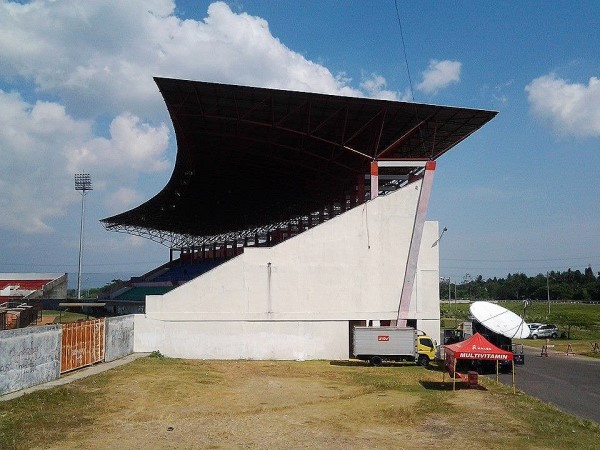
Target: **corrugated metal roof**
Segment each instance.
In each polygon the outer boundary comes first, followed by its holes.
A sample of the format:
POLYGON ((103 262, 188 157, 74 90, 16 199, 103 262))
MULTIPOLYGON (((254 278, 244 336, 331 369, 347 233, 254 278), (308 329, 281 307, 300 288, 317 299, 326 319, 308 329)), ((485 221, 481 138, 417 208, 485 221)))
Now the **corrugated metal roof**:
MULTIPOLYGON (((139 229, 153 230, 148 233, 171 233, 190 236, 207 236, 231 233, 285 221, 321 210, 334 202, 345 203, 348 197, 357 195, 357 180, 369 173, 370 162, 385 158, 436 159, 494 117, 496 112, 482 110, 379 100, 171 79, 155 78, 164 98, 175 128, 178 150, 174 173, 165 188, 153 198, 134 209, 102 220, 108 229, 129 232, 139 229)), ((414 168, 405 168, 405 174, 416 172, 414 168)))

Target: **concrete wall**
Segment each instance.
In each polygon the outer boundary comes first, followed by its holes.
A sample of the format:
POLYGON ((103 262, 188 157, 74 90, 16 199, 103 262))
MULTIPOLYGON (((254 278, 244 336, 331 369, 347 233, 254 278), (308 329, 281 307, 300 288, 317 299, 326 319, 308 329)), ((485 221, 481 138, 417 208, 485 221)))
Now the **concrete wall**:
MULTIPOLYGON (((385 197, 380 197, 282 243, 272 248, 247 248, 243 254, 182 286, 161 296, 147 296, 146 314, 149 318, 165 320, 326 320, 394 319, 396 317, 419 191, 411 185, 385 197)), ((437 269, 438 265, 438 246, 430 247, 437 238, 437 223, 429 222, 425 227, 418 269, 419 273, 409 317, 436 317, 436 310, 422 297, 434 291, 439 304, 437 269)))
POLYGON ((66 272, 65 274, 55 279, 46 285, 44 286, 43 293, 44 298, 55 299, 67 299, 68 281, 68 276, 66 272))
MULTIPOLYGON (((193 358, 260 358, 265 355, 277 355, 277 359, 311 359, 348 357, 348 321, 353 320, 396 320, 397 313, 421 183, 416 182, 385 197, 380 197, 271 248, 247 248, 244 253, 163 296, 147 296, 145 316, 136 316, 135 352, 159 350, 166 355, 193 358), (307 334, 320 342, 307 347, 298 333, 302 322, 307 334), (221 338, 228 345, 222 346, 211 344, 221 338)), ((439 246, 431 246, 438 238, 438 222, 427 222, 424 230, 410 310, 408 319, 417 319, 417 328, 425 331, 436 339, 439 334, 439 246)))
POLYGON ((128 316, 112 317, 105 319, 105 361, 108 362, 118 359, 133 353, 134 343, 134 318, 132 314, 128 316))
POLYGON ((158 350, 163 354, 173 357, 211 359, 301 360, 308 359, 347 359, 349 354, 348 323, 343 321, 292 321, 288 322, 276 321, 189 321, 179 322, 150 319, 140 315, 135 315, 135 352, 149 352, 158 350))
POLYGON ((0 331, 0 395, 16 391, 56 379, 60 376, 61 330, 60 325, 47 325, 49 326, 27 328, 14 330, 0 331))

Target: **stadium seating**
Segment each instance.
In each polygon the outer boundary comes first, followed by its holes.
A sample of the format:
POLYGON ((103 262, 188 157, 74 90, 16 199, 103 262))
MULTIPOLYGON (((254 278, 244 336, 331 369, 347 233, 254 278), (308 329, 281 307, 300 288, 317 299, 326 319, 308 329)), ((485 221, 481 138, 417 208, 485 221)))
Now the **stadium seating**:
POLYGON ((115 297, 114 300, 144 300, 146 295, 161 295, 172 290, 175 286, 146 286, 138 287, 134 286, 115 297))
POLYGON ((225 259, 208 259, 210 260, 199 261, 192 263, 181 263, 177 260, 168 267, 169 270, 152 279, 153 282, 162 282, 169 281, 180 284, 180 283, 188 281, 211 270, 226 261, 225 259))

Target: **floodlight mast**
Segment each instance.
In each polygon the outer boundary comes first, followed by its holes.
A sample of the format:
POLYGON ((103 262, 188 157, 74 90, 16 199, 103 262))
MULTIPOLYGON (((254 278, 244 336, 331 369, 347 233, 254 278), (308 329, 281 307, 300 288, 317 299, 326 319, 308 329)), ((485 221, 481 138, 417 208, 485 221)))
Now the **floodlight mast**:
POLYGON ((90 174, 84 173, 75 174, 75 190, 80 192, 82 197, 81 210, 80 230, 79 251, 78 269, 77 292, 77 299, 81 299, 81 275, 82 263, 83 243, 84 225, 85 203, 86 192, 92 190, 92 184, 90 174))

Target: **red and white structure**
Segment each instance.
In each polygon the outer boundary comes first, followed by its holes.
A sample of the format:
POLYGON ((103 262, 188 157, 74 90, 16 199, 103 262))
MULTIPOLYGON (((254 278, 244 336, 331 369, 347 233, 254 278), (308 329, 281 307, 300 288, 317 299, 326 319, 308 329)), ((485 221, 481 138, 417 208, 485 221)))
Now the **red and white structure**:
POLYGON ((34 300, 40 298, 47 298, 62 299, 66 298, 67 290, 67 273, 0 273, 0 304, 7 302, 16 302, 34 300))

